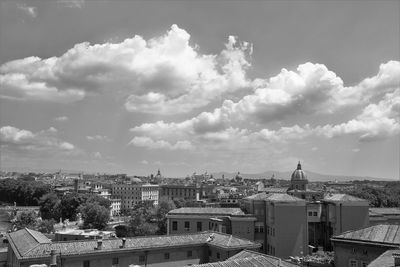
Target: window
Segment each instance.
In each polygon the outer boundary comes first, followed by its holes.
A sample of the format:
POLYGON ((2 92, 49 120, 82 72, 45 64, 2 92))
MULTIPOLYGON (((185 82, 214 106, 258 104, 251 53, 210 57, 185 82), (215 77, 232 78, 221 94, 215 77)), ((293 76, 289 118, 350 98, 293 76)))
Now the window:
POLYGON ((90 261, 88 260, 84 261, 83 262, 83 267, 90 267, 90 261))
POLYGON ((177 225, 177 221, 173 221, 172 225, 172 229, 173 231, 177 231, 178 226, 177 225))
POLYGON ((117 258, 112 258, 112 265, 117 265, 119 263, 119 259, 117 258))
POLYGON ((208 255, 209 253, 209 257, 213 256, 212 255, 212 251, 210 249, 208 255))
POLYGON ((192 251, 190 250, 188 251, 187 252, 187 256, 188 258, 192 257, 192 251))
POLYGON ((318 214, 315 210, 313 213, 313 216, 318 216, 318 214))
POLYGON ((190 222, 189 221, 185 221, 184 223, 184 227, 186 231, 189 231, 190 227, 190 222))
POLYGON ((216 255, 217 259, 220 259, 220 253, 218 251, 216 255))
POLYGON ((353 259, 350 259, 349 262, 349 267, 358 267, 358 261, 353 259))
POLYGON ((139 262, 144 262, 145 260, 145 255, 140 255, 139 258, 139 262))
POLYGON ((197 222, 197 230, 198 232, 202 231, 202 222, 197 222))
POLYGON ((308 216, 312 216, 312 211, 309 211, 308 214, 308 216))
POLYGON ((368 263, 366 262, 361 262, 361 267, 367 267, 368 265, 368 263))
POLYGON ((164 259, 169 259, 170 257, 170 253, 164 253, 164 259))

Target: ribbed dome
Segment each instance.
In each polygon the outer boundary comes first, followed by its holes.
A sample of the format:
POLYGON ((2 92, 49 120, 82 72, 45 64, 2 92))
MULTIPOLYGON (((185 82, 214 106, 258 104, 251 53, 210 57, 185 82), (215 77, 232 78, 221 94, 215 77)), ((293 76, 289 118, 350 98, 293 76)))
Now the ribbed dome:
POLYGON ((304 171, 302 170, 300 162, 299 162, 297 166, 297 168, 292 174, 291 178, 292 182, 294 180, 307 180, 307 177, 304 171))

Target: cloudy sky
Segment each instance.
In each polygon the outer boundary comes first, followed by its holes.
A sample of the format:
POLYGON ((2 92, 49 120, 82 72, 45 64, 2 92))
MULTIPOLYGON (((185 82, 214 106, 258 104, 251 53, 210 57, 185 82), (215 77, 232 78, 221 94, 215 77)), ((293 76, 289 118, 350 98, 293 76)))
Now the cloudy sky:
POLYGON ((193 173, 223 171, 253 173, 269 170, 293 170, 300 159, 305 169, 328 174, 365 175, 399 179, 400 87, 399 37, 400 1, 181 1, 60 1, 1 1, 0 6, 0 131, 2 169, 69 169, 85 171, 147 175, 160 169, 166 176, 183 176, 193 173))

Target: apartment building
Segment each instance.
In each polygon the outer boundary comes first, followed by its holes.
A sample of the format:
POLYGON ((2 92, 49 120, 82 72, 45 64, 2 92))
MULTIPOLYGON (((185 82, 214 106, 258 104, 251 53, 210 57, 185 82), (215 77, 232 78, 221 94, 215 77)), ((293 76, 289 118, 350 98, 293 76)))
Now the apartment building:
POLYGON ((234 235, 235 236, 245 238, 250 240, 254 240, 254 223, 256 219, 253 215, 246 214, 238 208, 181 208, 179 209, 171 210, 167 215, 167 230, 168 234, 194 233, 211 230, 234 235))
POLYGON ((116 198, 121 199, 121 212, 125 212, 130 210, 134 205, 142 201, 150 200, 154 202, 154 205, 158 205, 159 197, 159 186, 150 184, 113 184, 112 187, 112 196, 116 198))
POLYGON ((200 189, 198 188, 194 185, 181 185, 167 184, 165 185, 161 185, 160 188, 160 198, 162 198, 168 200, 174 200, 178 199, 191 200, 196 201, 194 200, 199 200, 199 195, 200 189))
MULTIPOLYGON (((364 267, 369 266, 369 264, 389 250, 398 250, 400 246, 400 225, 374 225, 374 226, 352 231, 347 231, 339 235, 334 236, 331 240, 334 246, 335 258, 335 266, 364 267)), ((398 265, 394 265, 395 262, 393 256, 389 254, 390 263, 392 264, 386 265, 381 261, 379 266, 400 266, 400 261, 398 261, 398 265)))

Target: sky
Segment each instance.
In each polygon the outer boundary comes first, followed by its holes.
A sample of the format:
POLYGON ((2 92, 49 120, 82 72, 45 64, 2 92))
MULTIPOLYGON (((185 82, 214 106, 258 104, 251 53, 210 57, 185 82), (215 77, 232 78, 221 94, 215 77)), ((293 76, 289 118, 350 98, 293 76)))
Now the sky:
POLYGON ((77 170, 87 172, 126 173, 130 175, 148 175, 160 169, 162 174, 169 177, 181 177, 195 173, 226 171, 230 172, 257 173, 268 170, 285 171, 295 170, 298 161, 302 161, 303 169, 326 174, 367 176, 399 179, 400 127, 400 1, 207 1, 90 1, 78 0, 34 1, 0 1, 0 135, 1 147, 0 166, 2 170, 25 169, 77 170))

